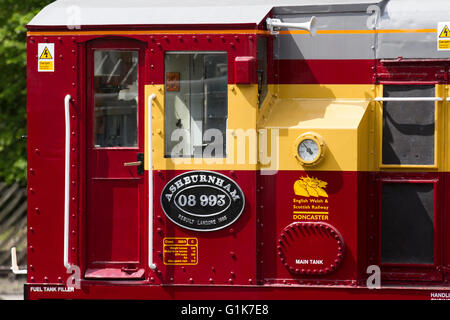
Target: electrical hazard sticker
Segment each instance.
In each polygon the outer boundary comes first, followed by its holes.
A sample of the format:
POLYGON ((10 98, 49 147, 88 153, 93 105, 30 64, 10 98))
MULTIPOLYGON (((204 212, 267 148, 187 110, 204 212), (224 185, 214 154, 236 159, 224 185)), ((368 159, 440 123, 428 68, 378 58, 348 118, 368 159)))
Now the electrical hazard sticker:
POLYGON ((39 43, 38 46, 38 72, 54 72, 55 70, 54 59, 55 54, 54 49, 54 43, 39 43))
POLYGON ((450 22, 441 22, 438 24, 437 35, 437 41, 438 51, 450 51, 450 31, 449 26, 450 28, 450 22))

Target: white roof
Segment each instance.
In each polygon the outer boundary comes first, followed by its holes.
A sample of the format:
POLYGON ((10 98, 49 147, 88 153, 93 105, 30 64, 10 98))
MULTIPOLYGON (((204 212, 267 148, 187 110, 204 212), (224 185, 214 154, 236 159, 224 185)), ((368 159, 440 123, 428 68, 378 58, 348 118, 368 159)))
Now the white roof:
POLYGON ((44 8, 28 25, 33 26, 71 26, 78 25, 82 26, 119 25, 184 25, 207 24, 259 24, 272 8, 283 6, 307 6, 372 3, 381 2, 376 0, 220 0, 216 1, 212 0, 58 0, 44 8))

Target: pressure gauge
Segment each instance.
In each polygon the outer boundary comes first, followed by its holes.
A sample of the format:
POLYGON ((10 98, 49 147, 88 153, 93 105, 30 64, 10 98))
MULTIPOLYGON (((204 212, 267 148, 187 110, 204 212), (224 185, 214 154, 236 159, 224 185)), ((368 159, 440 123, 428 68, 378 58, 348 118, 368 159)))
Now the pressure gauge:
POLYGON ((303 134, 297 138, 295 145, 295 155, 302 165, 307 166, 311 166, 315 165, 320 162, 324 156, 325 150, 325 144, 322 138, 316 133, 309 132, 303 134))

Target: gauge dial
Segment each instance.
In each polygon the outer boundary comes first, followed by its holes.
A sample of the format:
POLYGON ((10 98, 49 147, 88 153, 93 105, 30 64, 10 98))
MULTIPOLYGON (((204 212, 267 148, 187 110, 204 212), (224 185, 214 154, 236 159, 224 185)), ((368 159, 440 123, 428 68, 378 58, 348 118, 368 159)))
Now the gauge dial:
POLYGON ((315 165, 323 158, 325 150, 325 144, 323 140, 319 135, 312 132, 308 132, 298 137, 295 144, 296 148, 295 153, 295 157, 300 161, 302 165, 315 165))
POLYGON ((302 141, 301 142, 298 147, 298 153, 301 159, 306 162, 312 162, 318 158, 320 152, 318 143, 314 140, 312 139, 306 139, 302 141))

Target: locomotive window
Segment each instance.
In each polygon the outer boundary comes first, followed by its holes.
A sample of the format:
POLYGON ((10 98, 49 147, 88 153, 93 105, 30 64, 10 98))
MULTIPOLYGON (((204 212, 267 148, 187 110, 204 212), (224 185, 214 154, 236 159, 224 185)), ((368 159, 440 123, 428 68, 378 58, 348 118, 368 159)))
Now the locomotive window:
POLYGON ((434 234, 433 230, 434 212, 434 184, 430 183, 384 183, 382 189, 382 207, 381 230, 381 259, 382 263, 414 264, 433 264, 433 252, 434 234))
POLYGON ((95 101, 94 114, 94 147, 137 147, 138 141, 138 51, 96 50, 94 53, 94 97, 95 101))
MULTIPOLYGON (((433 165, 435 162, 435 101, 384 101, 383 106, 382 159, 382 164, 387 165, 433 165)), ((393 97, 394 98, 435 97, 435 85, 383 85, 383 94, 385 98, 393 97)))
POLYGON ((168 52, 165 57, 165 83, 166 87, 165 98, 165 157, 213 157, 222 158, 226 156, 226 136, 228 109, 228 99, 227 95, 228 77, 227 54, 223 52, 168 52))
POLYGON ((259 106, 260 108, 264 100, 267 95, 268 90, 267 81, 267 38, 259 38, 258 43, 258 51, 257 55, 258 61, 258 68, 257 72, 258 78, 258 86, 259 106))

